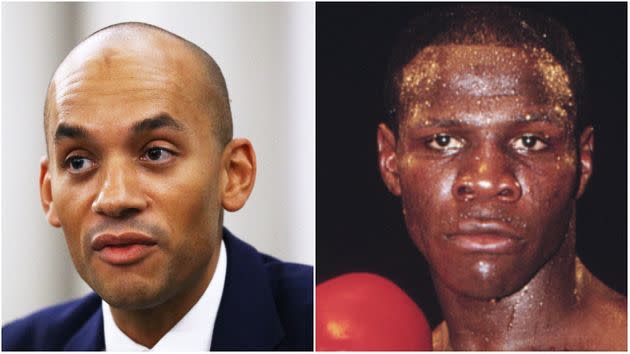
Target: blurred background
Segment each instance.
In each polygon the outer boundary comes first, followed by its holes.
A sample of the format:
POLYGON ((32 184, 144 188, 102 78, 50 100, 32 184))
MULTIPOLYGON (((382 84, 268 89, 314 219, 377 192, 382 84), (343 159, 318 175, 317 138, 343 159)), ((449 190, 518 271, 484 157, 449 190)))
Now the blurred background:
MULTIPOLYGON (((387 62, 396 36, 412 18, 440 4, 426 3, 318 3, 316 7, 316 59, 317 159, 316 166, 317 230, 317 284, 347 272, 369 272, 379 274, 391 280, 408 293, 426 314, 431 325, 435 326, 442 319, 426 263, 407 235, 399 200, 389 193, 382 182, 377 163, 376 128, 385 115, 383 89, 387 62)), ((584 62, 590 92, 595 133, 594 173, 585 194, 578 203, 577 231, 577 251, 584 264, 600 279, 617 291, 626 294, 627 290, 627 28, 627 3, 529 4, 510 3, 516 7, 528 7, 555 18, 566 26, 573 37, 584 62)))
POLYGON ((204 49, 217 61, 225 76, 231 100, 236 137, 248 137, 252 142, 257 153, 258 173, 253 193, 243 210, 225 214, 225 224, 231 231, 263 252, 268 253, 287 261, 314 264, 315 212, 315 159, 314 3, 84 3, 2 3, 2 133, 1 137, 2 165, 2 324, 45 306, 80 296, 90 291, 74 271, 61 230, 48 226, 40 205, 38 179, 40 158, 45 152, 43 128, 43 106, 48 83, 58 65, 72 48, 88 35, 101 28, 118 22, 139 21, 156 25, 187 39, 204 49))

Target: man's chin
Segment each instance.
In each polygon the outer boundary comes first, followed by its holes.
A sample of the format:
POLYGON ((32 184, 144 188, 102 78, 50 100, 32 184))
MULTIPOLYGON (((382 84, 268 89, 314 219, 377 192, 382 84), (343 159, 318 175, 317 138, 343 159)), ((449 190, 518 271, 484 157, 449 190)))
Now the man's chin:
POLYGON ((500 299, 515 293, 525 285, 514 278, 509 276, 503 277, 496 274, 489 276, 481 276, 478 274, 472 274, 467 276, 465 280, 461 279, 461 275, 455 278, 443 278, 442 281, 452 292, 460 296, 463 296, 482 301, 491 301, 500 299))
POLYGON ((94 289, 104 301, 108 303, 112 307, 127 310, 140 310, 154 307, 164 302, 164 296, 161 296, 160 292, 143 284, 126 284, 123 286, 112 286, 110 285, 103 289, 94 289))

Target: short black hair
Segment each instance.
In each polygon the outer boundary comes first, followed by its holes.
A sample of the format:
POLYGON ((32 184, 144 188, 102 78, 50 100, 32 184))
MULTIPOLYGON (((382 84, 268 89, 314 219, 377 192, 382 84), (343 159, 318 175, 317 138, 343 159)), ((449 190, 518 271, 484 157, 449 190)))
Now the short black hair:
POLYGON ((463 4, 455 6, 435 8, 412 19, 397 38, 388 63, 385 80, 385 107, 386 122, 396 135, 402 112, 400 98, 403 70, 417 54, 426 47, 433 45, 459 44, 464 45, 479 45, 492 44, 516 47, 526 45, 532 47, 543 48, 550 53, 561 66, 569 77, 569 86, 576 104, 575 125, 576 137, 589 123, 588 104, 585 77, 583 64, 574 42, 566 28, 554 19, 523 8, 515 8, 503 5, 489 4, 463 4))

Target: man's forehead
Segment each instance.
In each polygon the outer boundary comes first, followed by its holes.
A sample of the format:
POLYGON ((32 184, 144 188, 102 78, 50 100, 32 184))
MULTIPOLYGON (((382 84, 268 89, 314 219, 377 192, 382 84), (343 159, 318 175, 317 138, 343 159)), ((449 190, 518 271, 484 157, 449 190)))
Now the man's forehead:
POLYGON ((421 49, 407 65, 408 66, 413 65, 421 61, 432 61, 444 65, 459 65, 463 64, 472 66, 482 63, 499 65, 509 61, 520 62, 527 61, 528 55, 527 48, 510 46, 506 46, 499 44, 453 44, 429 45, 421 49))
POLYGON ((496 101, 512 98, 514 108, 543 105, 565 117, 569 112, 574 113, 574 96, 570 86, 568 75, 559 63, 545 49, 525 46, 519 47, 495 45, 466 45, 448 44, 424 47, 403 69, 400 85, 400 100, 407 114, 421 110, 458 110, 468 103, 468 109, 476 103, 486 105, 496 101))
POLYGON ((520 47, 496 45, 472 45, 447 44, 441 45, 427 46, 417 53, 415 57, 406 64, 402 71, 403 85, 412 85, 433 84, 440 80, 456 79, 460 83, 465 83, 474 80, 480 81, 481 79, 496 80, 502 78, 506 80, 511 78, 520 79, 529 79, 534 78, 544 80, 551 86, 560 90, 562 94, 567 94, 569 80, 568 76, 563 68, 546 49, 524 45, 520 47))
POLYGON ((65 114, 76 114, 83 109, 96 110, 107 110, 113 107, 101 107, 97 104, 107 95, 114 95, 126 101, 143 101, 172 105, 183 100, 186 106, 191 107, 192 101, 204 102, 211 89, 204 63, 200 56, 179 40, 166 34, 128 31, 116 31, 96 34, 80 44, 70 53, 57 70, 51 83, 47 99, 47 124, 49 132, 65 114))
POLYGON ((64 60, 55 73, 55 79, 60 79, 89 66, 99 65, 103 68, 134 62, 147 64, 160 65, 175 69, 183 67, 183 62, 188 70, 205 68, 198 55, 181 41, 166 34, 159 33, 154 30, 124 31, 119 30, 96 34, 78 45, 64 60))

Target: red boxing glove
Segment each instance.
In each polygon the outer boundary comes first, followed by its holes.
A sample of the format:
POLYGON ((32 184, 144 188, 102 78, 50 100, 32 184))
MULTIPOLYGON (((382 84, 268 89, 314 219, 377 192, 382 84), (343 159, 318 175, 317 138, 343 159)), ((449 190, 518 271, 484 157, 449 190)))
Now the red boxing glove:
POLYGON ((321 283, 316 289, 316 350, 327 351, 337 350, 348 351, 432 351, 432 334, 424 314, 405 292, 392 282, 380 276, 368 273, 349 273, 321 283))

